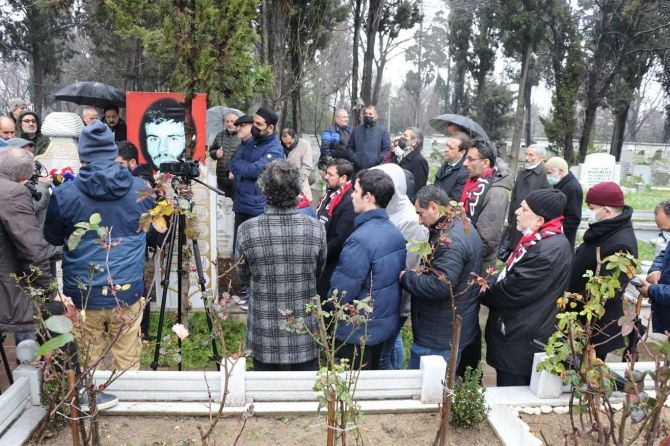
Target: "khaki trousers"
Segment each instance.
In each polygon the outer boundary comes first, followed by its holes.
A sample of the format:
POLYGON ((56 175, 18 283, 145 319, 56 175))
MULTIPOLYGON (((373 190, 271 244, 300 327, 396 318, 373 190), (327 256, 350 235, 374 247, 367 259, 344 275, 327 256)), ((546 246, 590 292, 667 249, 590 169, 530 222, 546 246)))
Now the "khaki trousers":
POLYGON ((119 332, 118 338, 111 346, 110 350, 115 370, 139 370, 142 345, 140 334, 140 326, 142 318, 141 304, 138 302, 130 306, 101 310, 94 310, 86 309, 85 318, 81 323, 81 328, 77 338, 79 353, 83 367, 88 368, 88 364, 93 364, 102 354, 108 344, 114 340, 119 332))

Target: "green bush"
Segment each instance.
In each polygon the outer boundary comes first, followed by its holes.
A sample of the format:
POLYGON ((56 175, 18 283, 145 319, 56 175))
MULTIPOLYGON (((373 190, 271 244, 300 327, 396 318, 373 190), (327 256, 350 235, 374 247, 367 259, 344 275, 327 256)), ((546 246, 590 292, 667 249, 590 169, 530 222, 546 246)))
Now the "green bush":
POLYGON ((454 387, 454 396, 451 408, 451 420, 458 426, 468 428, 476 426, 483 422, 486 418, 489 410, 486 404, 485 397, 485 388, 480 384, 483 372, 483 364, 481 361, 475 371, 471 367, 467 367, 464 379, 457 382, 454 387))

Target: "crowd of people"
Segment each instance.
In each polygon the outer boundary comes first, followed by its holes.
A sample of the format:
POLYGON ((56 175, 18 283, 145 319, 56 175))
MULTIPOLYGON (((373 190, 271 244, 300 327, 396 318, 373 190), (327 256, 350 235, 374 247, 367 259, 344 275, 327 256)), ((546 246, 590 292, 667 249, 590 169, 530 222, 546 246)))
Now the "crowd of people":
MULTIPOLYGON (((225 115, 223 131, 214 137, 208 154, 216 163, 217 186, 233 200, 235 257, 248 315, 246 345, 256 370, 316 370, 320 350, 311 336, 285 329, 287 313, 315 331, 317 322, 304 308, 318 294, 327 309, 334 298, 343 306, 368 299, 371 309, 364 323, 337 323, 331 333, 337 344, 337 357, 363 369, 400 369, 404 363, 401 329, 410 318, 413 336, 407 367, 419 369, 422 355, 458 356, 460 374, 481 362, 480 304, 489 308, 485 331, 487 362, 496 370, 498 386, 529 385, 533 355, 555 330, 556 300, 565 291, 584 293, 586 282, 584 273, 610 254, 625 252, 637 257, 637 243, 631 222, 632 212, 619 185, 608 181, 588 188, 584 199, 581 185, 560 156, 547 159, 546 148, 534 144, 525 149, 525 166, 515 176, 500 163, 493 142, 472 138, 468 128, 450 125, 440 167, 431 179, 423 150, 424 136, 418 127, 410 127, 394 140, 381 124, 375 106, 365 106, 362 123, 351 129, 347 110, 336 110, 333 125, 323 131, 318 152, 291 128, 278 129, 279 116, 271 108, 259 107, 253 115, 225 115), (452 352, 453 304, 462 319, 459 349, 452 352), (574 248, 584 205, 590 222, 581 244, 574 248), (312 186, 319 175, 326 184, 321 198, 313 195, 312 186), (474 277, 483 277, 489 285, 482 292, 474 277), (430 251, 413 248, 422 242, 430 251)), ((8 115, 0 117, 0 183, 5 205, 0 208, 0 243, 5 253, 0 261, 0 331, 14 333, 17 342, 35 337, 34 311, 25 292, 9 275, 27 273, 31 264, 40 269, 39 283, 47 289, 54 276, 54 259, 62 258, 63 288, 45 294, 52 311, 87 310, 79 341, 87 343, 84 366, 101 354, 109 340, 115 369, 138 370, 142 333, 148 333, 148 315, 142 313, 147 236, 138 230, 141 215, 154 207, 152 164, 139 163, 137 147, 126 140, 127 130, 116 106, 105 107, 103 121, 93 106, 82 109, 78 149, 82 167, 74 180, 48 190, 49 179, 35 179, 34 156, 44 153, 50 141, 40 133, 40 119, 22 100, 11 100, 8 115), (107 245, 98 243, 99 234, 84 233, 77 244, 68 243, 80 222, 89 222, 94 213, 100 214, 100 225, 110 228, 107 245), (47 202, 42 204, 21 183, 44 182, 47 202), (62 246, 55 257, 53 247, 62 246)), ((652 302, 654 332, 670 330, 670 254, 666 249, 656 259, 639 292, 652 302)), ((617 322, 623 313, 623 290, 606 303, 593 339, 599 359, 624 345, 617 322)), ((656 223, 663 234, 670 234, 670 200, 655 208, 656 223)))

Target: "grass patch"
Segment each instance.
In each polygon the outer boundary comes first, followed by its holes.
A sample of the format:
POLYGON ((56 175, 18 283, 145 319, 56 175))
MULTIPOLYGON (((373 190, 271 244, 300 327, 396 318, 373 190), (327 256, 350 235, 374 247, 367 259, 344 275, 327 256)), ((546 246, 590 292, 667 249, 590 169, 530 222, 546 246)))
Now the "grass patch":
POLYGON ((630 206, 635 210, 652 210, 662 201, 670 198, 670 191, 647 190, 643 192, 629 192, 625 194, 625 203, 630 206))
MULTIPOLYGON (((182 369, 187 370, 215 369, 212 357, 211 335, 207 325, 205 312, 194 312, 189 315, 188 321, 189 325, 189 335, 182 343, 182 369)), ((163 325, 161 345, 161 353, 159 357, 159 367, 175 366, 177 362, 174 355, 177 351, 177 339, 171 328, 176 322, 176 311, 166 312, 163 325)), ((230 354, 234 354, 244 345, 246 333, 246 324, 231 318, 220 322, 223 327, 227 350, 230 354)), ((144 344, 140 365, 148 367, 152 363, 158 326, 159 313, 152 313, 150 323, 150 340, 144 344)), ((216 343, 219 355, 223 352, 220 342, 217 338, 216 343)), ((247 358, 247 369, 250 369, 250 358, 247 358)))

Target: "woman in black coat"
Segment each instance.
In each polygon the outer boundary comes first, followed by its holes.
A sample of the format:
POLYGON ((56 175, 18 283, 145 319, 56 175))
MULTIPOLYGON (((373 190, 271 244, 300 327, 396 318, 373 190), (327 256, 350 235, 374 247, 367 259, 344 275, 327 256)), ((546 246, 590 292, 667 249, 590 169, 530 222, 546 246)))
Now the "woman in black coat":
POLYGON ((491 278, 489 288, 480 297, 481 302, 490 309, 485 331, 487 350, 487 362, 497 371, 497 386, 529 386, 534 353, 540 351, 533 343, 534 339, 545 344, 555 329, 558 310, 555 301, 566 289, 571 268, 572 250, 562 231, 562 215, 566 200, 565 196, 557 189, 541 189, 529 193, 516 212, 517 229, 524 234, 507 261, 505 268, 491 278))
MULTIPOLYGON (((604 182, 594 186, 587 192, 586 202, 592 216, 589 226, 583 237, 584 241, 576 250, 569 288, 570 292, 584 294, 587 280, 584 276, 587 270, 595 272, 597 267, 597 248, 600 248, 600 259, 603 260, 607 257, 618 252, 625 252, 637 257, 638 253, 637 242, 631 220, 633 211, 631 207, 624 204, 624 196, 619 186, 611 182, 604 182)), ((596 324, 595 334, 591 340, 598 358, 604 360, 608 353, 624 346, 624 339, 621 335, 621 329, 617 322, 623 314, 622 298, 626 284, 629 279, 624 272, 619 279, 623 287, 614 296, 605 303, 605 313, 596 324)), ((603 265, 600 274, 607 274, 603 265)))

